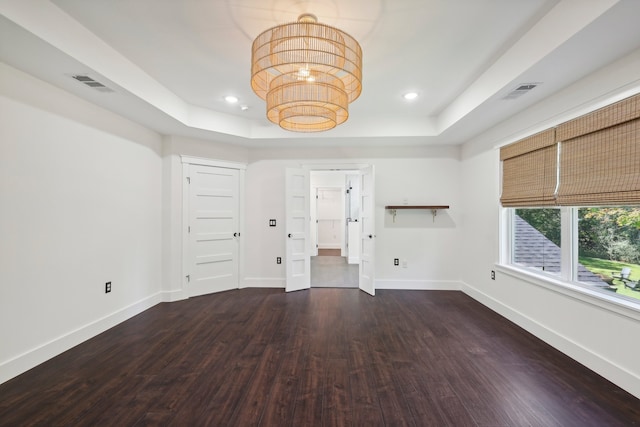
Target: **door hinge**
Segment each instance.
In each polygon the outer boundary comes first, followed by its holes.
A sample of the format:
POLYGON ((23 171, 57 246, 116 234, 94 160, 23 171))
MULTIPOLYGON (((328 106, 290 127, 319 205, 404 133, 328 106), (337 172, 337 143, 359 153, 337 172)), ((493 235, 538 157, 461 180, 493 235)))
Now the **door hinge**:
POLYGON ((189 225, 188 227, 188 233, 192 232, 191 231, 191 227, 189 225))
POLYGON ((190 177, 186 177, 188 185, 189 183, 190 185, 190 177))
POLYGON ((346 191, 346 194, 349 194, 350 192, 350 191, 348 188, 346 191))
POLYGON ((320 196, 316 195, 316 199, 319 199, 319 197, 320 196))
POLYGON ((189 283, 190 281, 190 275, 186 275, 186 278, 189 283))

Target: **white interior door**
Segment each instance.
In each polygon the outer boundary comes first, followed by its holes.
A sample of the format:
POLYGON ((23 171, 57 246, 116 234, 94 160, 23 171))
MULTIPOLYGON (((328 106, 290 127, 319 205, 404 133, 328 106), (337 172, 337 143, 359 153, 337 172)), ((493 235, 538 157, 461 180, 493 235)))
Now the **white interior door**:
POLYGON ((188 201, 188 234, 187 263, 189 280, 187 284, 187 292, 189 296, 194 296, 238 288, 239 260, 239 170, 191 164, 189 168, 188 201))
POLYGON ((343 194, 344 196, 344 202, 343 207, 344 215, 344 219, 342 223, 343 227, 343 240, 341 248, 341 256, 346 257, 348 261, 350 256, 349 245, 349 228, 351 221, 350 214, 351 180, 350 176, 345 174, 345 186, 343 194))
POLYGON ((360 197, 361 247, 359 277, 359 288, 371 295, 375 295, 375 191, 374 166, 369 166, 361 170, 360 183, 360 197))
POLYGON ((349 174, 351 175, 347 175, 348 201, 348 209, 347 213, 348 223, 347 232, 348 240, 348 264, 360 264, 361 238, 360 209, 361 200, 360 199, 360 175, 349 174))
POLYGON ((319 227, 318 214, 318 187, 312 187, 310 193, 310 238, 309 242, 310 254, 311 257, 318 256, 318 231, 319 227))
POLYGON ((310 236, 309 170, 286 168, 286 189, 285 193, 286 217, 285 225, 286 241, 286 283, 285 288, 287 292, 310 288, 310 250, 309 246, 310 236))

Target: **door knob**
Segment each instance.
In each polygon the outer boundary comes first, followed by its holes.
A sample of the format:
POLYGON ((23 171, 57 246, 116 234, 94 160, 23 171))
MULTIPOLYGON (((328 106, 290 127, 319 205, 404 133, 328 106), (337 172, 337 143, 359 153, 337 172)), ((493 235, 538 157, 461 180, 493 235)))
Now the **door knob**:
POLYGON ((291 238, 292 236, 292 234, 288 234, 288 238, 291 238))
POLYGON ((371 239, 373 238, 373 235, 370 234, 368 237, 371 239))
POLYGON ((236 237, 237 237, 237 234, 239 233, 234 232, 233 236, 236 237))

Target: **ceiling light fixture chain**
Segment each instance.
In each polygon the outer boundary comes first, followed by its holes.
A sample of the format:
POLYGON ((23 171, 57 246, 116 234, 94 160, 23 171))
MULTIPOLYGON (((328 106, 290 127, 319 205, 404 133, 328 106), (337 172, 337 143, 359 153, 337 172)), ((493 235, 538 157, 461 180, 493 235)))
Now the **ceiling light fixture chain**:
POLYGON ((359 97, 362 87, 362 51, 358 42, 351 36, 336 28, 318 22, 314 14, 306 13, 299 16, 298 21, 277 26, 265 31, 254 40, 252 47, 252 55, 251 86, 255 93, 267 102, 267 118, 287 130, 301 132, 315 132, 329 130, 346 121, 349 115, 347 105, 359 97))

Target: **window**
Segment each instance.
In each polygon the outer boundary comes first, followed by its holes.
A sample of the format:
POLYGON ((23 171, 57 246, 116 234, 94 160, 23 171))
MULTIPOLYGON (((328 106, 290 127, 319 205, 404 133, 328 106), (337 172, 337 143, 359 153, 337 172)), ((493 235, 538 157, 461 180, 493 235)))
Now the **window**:
POLYGON ((585 285, 604 293, 640 301, 640 93, 605 107, 528 137, 500 149, 502 180, 501 205, 508 210, 510 228, 508 232, 510 249, 508 263, 528 269, 541 270, 562 280, 585 285))
POLYGON ((510 223, 511 253, 507 263, 530 270, 534 270, 583 285, 607 295, 640 300, 640 206, 617 206, 615 207, 569 207, 563 208, 567 213, 566 220, 562 220, 563 216, 561 208, 509 208, 510 223), (568 240, 564 243, 572 250, 561 250, 562 235, 568 240), (575 259, 570 259, 572 253, 576 254, 575 259))

